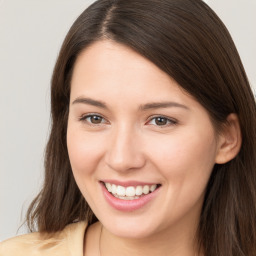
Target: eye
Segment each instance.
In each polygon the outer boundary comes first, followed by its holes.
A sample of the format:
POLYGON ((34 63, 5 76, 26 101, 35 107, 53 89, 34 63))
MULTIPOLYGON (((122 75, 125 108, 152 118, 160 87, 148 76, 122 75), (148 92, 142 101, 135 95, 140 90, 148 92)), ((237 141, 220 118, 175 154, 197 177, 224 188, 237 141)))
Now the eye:
POLYGON ((163 116, 156 116, 158 117, 154 117, 149 120, 149 122, 147 122, 147 124, 159 126, 163 126, 176 125, 177 123, 177 121, 163 116))
POLYGON ((108 122, 102 117, 102 116, 94 114, 89 114, 91 115, 87 115, 83 116, 78 120, 83 121, 84 121, 90 124, 95 125, 104 124, 108 122))

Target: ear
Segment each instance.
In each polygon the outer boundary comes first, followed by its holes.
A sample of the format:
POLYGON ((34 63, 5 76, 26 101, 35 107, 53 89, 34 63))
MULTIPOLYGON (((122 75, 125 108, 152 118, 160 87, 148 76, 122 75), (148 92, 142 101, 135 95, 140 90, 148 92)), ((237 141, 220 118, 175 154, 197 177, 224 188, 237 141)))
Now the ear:
POLYGON ((223 127, 219 136, 218 141, 218 150, 216 155, 215 162, 218 164, 222 164, 226 163, 236 157, 236 156, 239 152, 241 147, 242 139, 239 121, 238 117, 236 114, 232 113, 227 118, 226 122, 223 127))

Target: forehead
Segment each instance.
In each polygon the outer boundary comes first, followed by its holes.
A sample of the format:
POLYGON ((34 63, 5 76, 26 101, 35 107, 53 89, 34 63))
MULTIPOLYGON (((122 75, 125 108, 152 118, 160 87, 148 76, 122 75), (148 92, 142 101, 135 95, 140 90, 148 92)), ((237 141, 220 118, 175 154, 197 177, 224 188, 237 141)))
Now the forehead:
POLYGON ((182 91, 181 87, 167 74, 160 69, 153 63, 133 50, 121 44, 110 41, 99 41, 84 50, 77 58, 74 68, 71 83, 71 96, 78 93, 86 92, 87 94, 91 92, 109 94, 123 95, 125 93, 128 98, 129 93, 137 94, 144 93, 155 95, 164 96, 168 90, 173 92, 175 91, 181 93, 182 91))
MULTIPOLYGON (((141 55, 129 48, 121 44, 110 41, 98 41, 87 48, 79 55, 75 64, 71 81, 71 87, 70 104, 75 103, 85 103, 88 107, 88 99, 90 106, 100 105, 116 114, 122 114, 137 113, 138 110, 153 109, 144 106, 159 106, 163 103, 167 106, 176 106, 181 105, 185 107, 171 108, 180 111, 189 110, 191 115, 204 117, 210 119, 207 110, 192 96, 183 89, 176 81, 150 61, 141 55)), ((79 104, 80 106, 85 104, 79 104)))
POLYGON ((156 74, 155 77, 164 79, 169 80, 171 79, 167 74, 160 69, 153 63, 144 57, 128 47, 124 45, 111 41, 99 41, 94 43, 84 50, 78 57, 75 64, 72 82, 74 82, 74 78, 75 76, 92 69, 96 72, 112 74, 119 75, 120 73, 124 75, 129 72, 133 72, 136 70, 142 75, 145 71, 147 75, 153 77, 152 75, 156 74))

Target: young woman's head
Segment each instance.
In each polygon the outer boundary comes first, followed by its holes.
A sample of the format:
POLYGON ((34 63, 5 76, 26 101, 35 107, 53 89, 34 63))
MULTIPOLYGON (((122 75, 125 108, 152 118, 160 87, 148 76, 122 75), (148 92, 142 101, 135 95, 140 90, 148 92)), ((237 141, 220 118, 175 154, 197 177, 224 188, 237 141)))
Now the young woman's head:
POLYGON ((64 42, 56 64, 52 80, 52 130, 47 148, 45 164, 46 170, 45 184, 41 192, 32 204, 28 213, 30 226, 36 220, 40 231, 54 232, 62 229, 69 223, 80 220, 86 220, 92 223, 98 218, 111 232, 121 236, 146 237, 170 228, 184 228, 191 236, 195 236, 207 255, 252 255, 256 237, 255 223, 256 207, 255 198, 256 136, 255 101, 234 43, 225 27, 209 7, 200 0, 99 0, 84 11, 72 26, 64 42), (118 189, 119 196, 126 192, 133 199, 143 188, 146 195, 143 200, 122 202, 113 199, 105 187, 113 193, 116 185, 122 185, 118 189), (150 187, 153 193, 148 194, 150 187), (133 233, 128 232, 132 227, 133 233))

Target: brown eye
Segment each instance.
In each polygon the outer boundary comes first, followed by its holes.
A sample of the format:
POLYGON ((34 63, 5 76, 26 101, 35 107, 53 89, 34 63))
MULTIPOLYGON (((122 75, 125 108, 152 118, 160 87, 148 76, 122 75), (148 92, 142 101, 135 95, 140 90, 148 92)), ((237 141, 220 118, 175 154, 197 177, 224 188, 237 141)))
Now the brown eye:
POLYGON ((103 118, 99 116, 95 115, 94 115, 87 117, 87 119, 90 123, 94 124, 98 124, 102 123, 103 118))
POLYGON ((107 123, 107 122, 102 116, 98 115, 91 114, 89 115, 83 116, 80 118, 79 119, 80 121, 88 123, 92 125, 98 125, 107 123))
POLYGON ((158 126, 167 126, 176 125, 177 123, 177 121, 163 116, 158 116, 153 118, 146 124, 148 124, 158 126))
POLYGON ((168 119, 163 117, 158 117, 154 119, 156 120, 155 121, 156 125, 160 126, 165 125, 168 123, 168 119))

